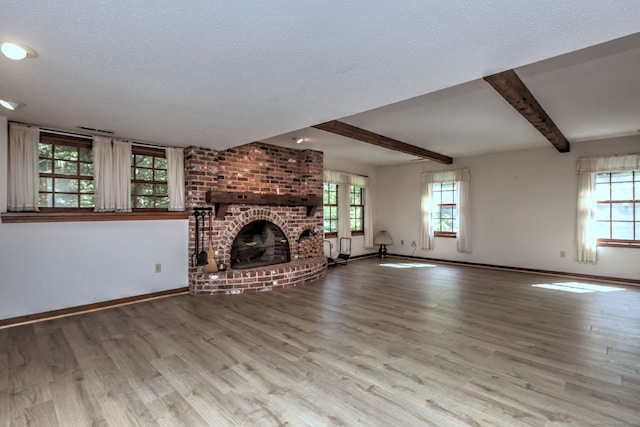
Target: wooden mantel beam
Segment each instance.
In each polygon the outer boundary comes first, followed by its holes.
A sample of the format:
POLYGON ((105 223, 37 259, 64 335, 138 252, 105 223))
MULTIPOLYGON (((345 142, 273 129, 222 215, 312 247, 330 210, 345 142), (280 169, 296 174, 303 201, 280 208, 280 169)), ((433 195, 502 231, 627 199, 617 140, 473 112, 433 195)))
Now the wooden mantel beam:
POLYGON ((485 77, 484 80, 488 83, 515 109, 540 132, 547 139, 554 145, 559 152, 570 152, 570 145, 568 141, 560 130, 538 102, 513 69, 485 77))
POLYGON ((406 143, 344 123, 339 121, 331 121, 312 126, 314 128, 329 132, 371 144, 384 148, 401 152, 423 158, 446 164, 451 164, 454 160, 450 157, 437 153, 406 143))

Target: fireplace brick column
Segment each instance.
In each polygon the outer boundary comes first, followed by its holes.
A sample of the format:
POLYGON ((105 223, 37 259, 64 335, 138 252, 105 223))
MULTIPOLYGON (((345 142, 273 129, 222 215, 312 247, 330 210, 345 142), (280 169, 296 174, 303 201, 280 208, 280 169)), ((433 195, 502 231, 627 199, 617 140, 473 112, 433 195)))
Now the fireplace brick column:
MULTIPOLYGON (((290 243, 292 262, 245 270, 229 270, 217 273, 204 273, 201 267, 195 267, 191 259, 195 243, 195 220, 193 216, 193 208, 214 207, 206 204, 206 191, 251 192, 258 194, 286 194, 298 196, 322 195, 323 179, 323 161, 321 152, 310 150, 298 150, 268 145, 260 142, 256 142, 224 151, 218 151, 197 147, 189 147, 184 150, 186 207, 190 214, 189 225, 189 289, 192 294, 231 294, 262 291, 291 286, 314 280, 326 274, 326 259, 321 257, 298 260, 298 239, 305 230, 310 230, 321 235, 323 231, 322 208, 307 218, 305 206, 262 206, 238 204, 230 205, 223 219, 212 219, 212 229, 211 238, 218 261, 230 266, 230 252, 233 239, 238 228, 254 220, 266 219, 275 223, 282 229, 290 243)), ((208 247, 209 236, 207 221, 204 245, 205 251, 208 247)))

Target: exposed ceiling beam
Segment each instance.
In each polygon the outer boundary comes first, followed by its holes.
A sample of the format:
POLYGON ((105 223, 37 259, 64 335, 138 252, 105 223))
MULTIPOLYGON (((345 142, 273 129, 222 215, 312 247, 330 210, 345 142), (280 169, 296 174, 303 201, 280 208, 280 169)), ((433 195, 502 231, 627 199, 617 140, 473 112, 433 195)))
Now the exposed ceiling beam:
POLYGON ((570 144, 563 134, 546 112, 540 105, 532 94, 513 69, 485 77, 484 80, 488 83, 514 108, 555 146, 559 152, 570 152, 570 144))
POLYGON ((329 132, 371 144, 388 149, 402 152, 408 154, 446 164, 451 164, 454 160, 450 157, 437 153, 406 143, 375 133, 338 121, 331 121, 312 126, 314 128, 329 132))

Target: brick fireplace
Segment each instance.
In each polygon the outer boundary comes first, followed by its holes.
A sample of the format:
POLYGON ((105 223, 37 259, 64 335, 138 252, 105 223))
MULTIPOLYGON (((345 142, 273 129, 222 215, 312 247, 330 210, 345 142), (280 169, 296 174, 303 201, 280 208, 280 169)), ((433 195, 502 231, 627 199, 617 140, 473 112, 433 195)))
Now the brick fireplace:
MULTIPOLYGON (((210 237, 207 223, 204 246, 206 250, 210 238, 219 263, 224 263, 227 270, 207 273, 190 262, 189 273, 189 289, 191 294, 235 294, 266 291, 294 286, 323 277, 326 273, 326 257, 317 255, 322 251, 309 251, 309 244, 320 242, 323 230, 322 211, 323 161, 321 152, 310 150, 295 150, 257 142, 219 152, 197 147, 190 147, 185 150, 185 181, 187 209, 192 213, 195 208, 212 207, 215 213, 212 217, 212 231, 210 237), (286 259, 274 255, 275 264, 265 265, 264 257, 253 245, 265 243, 259 238, 239 243, 236 238, 242 230, 267 222, 270 234, 263 239, 281 246, 285 245, 289 252, 286 259), (242 257, 253 260, 256 266, 230 268, 242 257), (236 248, 236 259, 231 259, 235 241, 236 248)), ((195 235, 195 218, 190 215, 189 254, 194 253, 195 235)), ((284 249, 276 248, 276 252, 284 249)))

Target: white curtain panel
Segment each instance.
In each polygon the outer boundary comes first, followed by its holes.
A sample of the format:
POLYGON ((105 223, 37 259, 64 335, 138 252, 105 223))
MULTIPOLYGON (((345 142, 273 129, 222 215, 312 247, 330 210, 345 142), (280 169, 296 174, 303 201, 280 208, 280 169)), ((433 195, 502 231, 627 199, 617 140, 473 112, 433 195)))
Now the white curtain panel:
POLYGON ((350 184, 346 183, 338 186, 338 238, 351 238, 350 219, 350 198, 349 185, 350 184))
POLYGON ((420 248, 423 250, 430 250, 434 248, 434 240, 433 238, 434 234, 433 225, 431 220, 431 216, 433 209, 433 203, 431 197, 430 198, 432 184, 424 181, 421 184, 421 221, 420 244, 420 248))
POLYGON ((93 141, 94 180, 95 202, 94 212, 107 212, 115 210, 115 206, 113 182, 113 151, 112 142, 110 138, 99 136, 94 136, 93 141))
POLYGON ((185 211, 185 205, 184 161, 183 148, 167 148, 166 153, 168 168, 168 183, 169 205, 169 211, 185 211))
POLYGON ((130 142, 121 140, 113 140, 113 170, 112 175, 113 207, 116 212, 131 212, 131 172, 132 150, 130 142))
POLYGON ((457 202, 458 216, 457 220, 458 226, 456 232, 457 248, 458 252, 467 253, 471 253, 471 223, 470 200, 470 169, 461 169, 459 170, 429 172, 425 172, 421 174, 422 192, 422 206, 421 249, 433 249, 434 239, 433 241, 434 232, 431 217, 433 210, 433 202, 430 196, 432 192, 432 184, 436 183, 451 182, 456 182, 458 187, 458 198, 457 202))
POLYGON ((577 262, 590 263, 596 263, 597 259, 597 242, 595 213, 597 205, 595 195, 595 173, 586 172, 578 174, 578 193, 575 242, 577 258, 577 262))
POLYGON ((373 239, 373 197, 372 192, 370 188, 365 188, 364 193, 364 240, 363 244, 364 248, 369 249, 374 248, 373 239))
POLYGON ((598 204, 595 195, 596 187, 596 173, 601 172, 613 172, 627 170, 640 170, 640 153, 618 155, 587 157, 579 159, 577 163, 578 185, 576 229, 575 241, 577 261, 585 263, 597 263, 597 242, 595 213, 598 204))
POLYGON ((11 123, 9 129, 9 151, 8 174, 8 205, 7 207, 9 211, 38 211, 39 177, 39 152, 38 148, 40 132, 38 128, 34 128, 11 123))
POLYGON ((458 252, 465 253, 472 253, 471 238, 471 215, 470 192, 470 180, 468 178, 458 181, 458 197, 459 199, 457 203, 458 209, 458 228, 456 236, 458 252))

